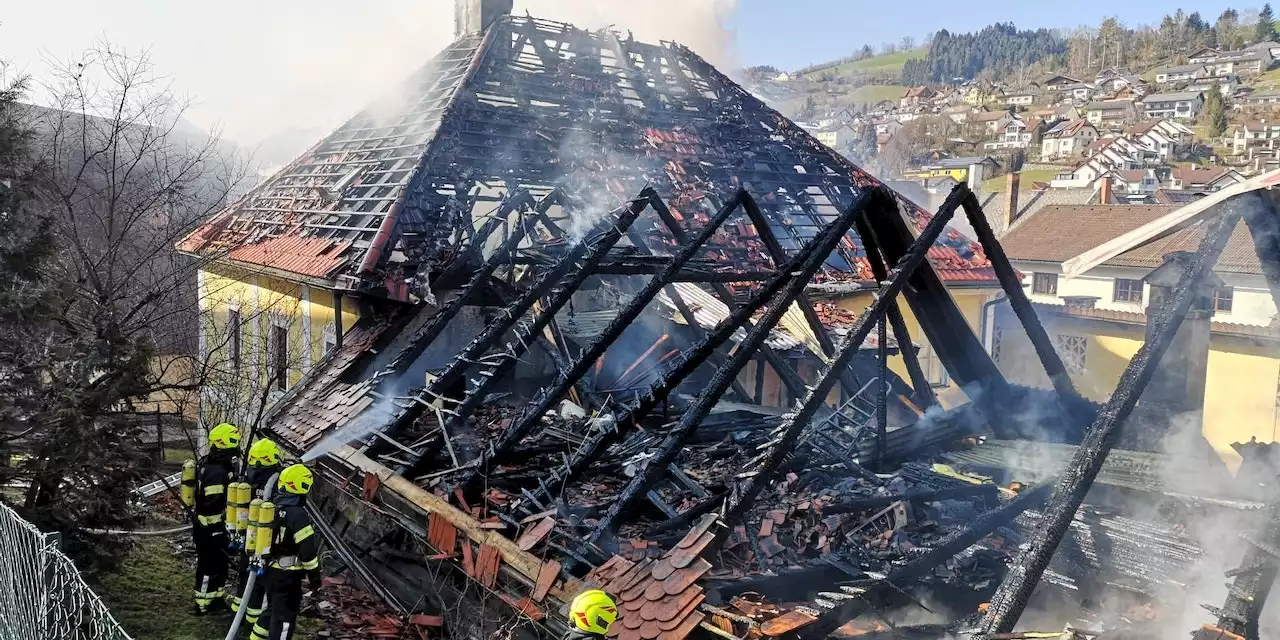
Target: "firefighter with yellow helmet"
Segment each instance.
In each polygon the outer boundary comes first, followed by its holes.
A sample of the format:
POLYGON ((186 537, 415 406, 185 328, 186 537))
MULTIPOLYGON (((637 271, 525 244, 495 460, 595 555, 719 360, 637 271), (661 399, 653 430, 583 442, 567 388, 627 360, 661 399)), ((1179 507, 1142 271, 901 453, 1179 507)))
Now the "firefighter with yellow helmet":
POLYGON ((226 606, 224 587, 229 569, 229 540, 224 518, 228 499, 228 487, 233 479, 235 460, 241 438, 240 430, 232 424, 221 423, 208 432, 209 452, 192 468, 189 460, 188 467, 191 472, 184 473, 184 496, 190 496, 193 518, 193 539, 197 556, 195 590, 195 613, 200 616, 226 606))
POLYGON ((569 619, 572 629, 563 640, 589 640, 603 638, 608 632, 610 627, 617 618, 617 608, 613 599, 602 590, 592 589, 581 592, 573 599, 569 608, 569 619))
POLYGON ((314 481, 312 471, 303 464, 293 464, 280 472, 276 493, 271 497, 277 510, 273 526, 274 530, 269 552, 264 556, 265 568, 264 578, 267 591, 267 609, 252 627, 251 640, 288 640, 296 631, 295 620, 301 607, 304 578, 308 578, 313 591, 321 586, 321 576, 319 568, 319 542, 312 521, 305 508, 306 498, 314 481))
MULTIPOLYGON (((250 499, 265 499, 265 489, 270 481, 282 470, 281 453, 277 444, 269 439, 263 438, 258 440, 249 448, 247 458, 248 467, 245 478, 251 489, 250 499)), ((266 595, 265 584, 261 581, 255 581, 254 588, 248 599, 244 620, 249 625, 255 624, 266 608, 266 595)), ((244 592, 249 570, 249 553, 242 547, 239 554, 237 568, 239 580, 238 586, 230 601, 232 611, 238 611, 242 604, 240 595, 244 592)))

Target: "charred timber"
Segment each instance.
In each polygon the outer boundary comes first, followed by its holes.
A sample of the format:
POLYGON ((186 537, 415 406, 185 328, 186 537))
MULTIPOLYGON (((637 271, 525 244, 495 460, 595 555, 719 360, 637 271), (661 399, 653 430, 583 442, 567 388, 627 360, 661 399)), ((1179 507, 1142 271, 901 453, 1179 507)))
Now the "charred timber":
MULTIPOLYGON (((456 432, 485 400, 494 386, 510 373, 537 338, 586 280, 611 248, 620 241, 625 232, 636 220, 645 207, 627 207, 619 218, 603 227, 597 235, 581 241, 590 248, 582 257, 574 261, 568 272, 550 291, 546 303, 530 323, 522 323, 517 327, 514 340, 506 345, 500 354, 500 358, 480 372, 477 383, 454 410, 442 428, 445 435, 456 432)), ((481 459, 490 457, 487 451, 481 459)), ((418 470, 411 465, 411 473, 418 470)), ((570 260, 572 256, 565 256, 564 260, 570 260)), ((487 471, 490 467, 481 462, 487 471)))
POLYGON ((968 220, 988 258, 1015 314, 1021 323, 1057 393, 1064 398, 1075 397, 1077 393, 1062 361, 1034 310, 1023 288, 1021 279, 1010 263, 1008 258, 990 226, 975 194, 970 193, 963 204, 968 220))
MULTIPOLYGON (((871 305, 864 310, 846 337, 837 354, 828 365, 819 379, 805 397, 799 409, 785 417, 775 432, 775 437, 755 469, 755 473, 730 506, 725 517, 726 526, 718 536, 717 544, 724 542, 724 531, 731 531, 751 507, 760 491, 770 483, 786 458, 795 448, 802 432, 825 402, 841 371, 847 367, 859 350, 873 328, 882 324, 883 317, 914 271, 924 263, 928 252, 968 192, 963 186, 957 186, 891 273, 889 279, 877 292, 871 305)), ((883 455, 884 433, 877 433, 877 450, 879 455, 883 455)))
MULTIPOLYGON (((646 495, 666 473, 666 466, 674 460, 684 444, 715 405, 739 372, 754 355, 795 298, 826 260, 828 255, 867 206, 883 206, 885 193, 877 188, 871 198, 861 197, 824 230, 817 247, 809 254, 804 265, 772 302, 765 314, 737 346, 728 364, 718 370, 696 400, 686 411, 677 425, 671 429, 642 471, 629 481, 590 535, 592 541, 607 532, 611 533, 623 513, 634 513, 636 503, 646 495)), ((828 381, 823 398, 839 377, 839 370, 846 365, 870 329, 870 324, 851 333, 856 337, 853 348, 847 347, 836 359, 836 364, 828 368, 824 381, 828 381)), ((889 215, 896 215, 896 208, 886 207, 889 215)))
POLYGON ((546 412, 558 402, 591 368, 638 317, 655 297, 716 232, 738 207, 745 193, 740 191, 716 213, 695 238, 683 244, 680 252, 670 260, 662 271, 647 282, 643 289, 635 294, 623 311, 613 318, 598 338, 585 349, 567 370, 561 371, 552 385, 544 388, 533 402, 527 405, 500 437, 491 454, 480 461, 479 466, 469 473, 460 483, 467 492, 495 467, 507 461, 517 445, 535 429, 546 412))
POLYGON ((1228 204, 1227 210, 1210 225, 1194 257, 1184 268, 1172 298, 1157 314, 1149 339, 1143 344, 1127 366, 1116 389, 1101 410, 1063 476, 1058 490, 1031 539, 1027 550, 1020 555, 993 598, 982 631, 987 634, 1011 632, 1029 601, 1033 592, 1118 437, 1120 428, 1129 416, 1189 310, 1205 277, 1216 263, 1231 232, 1240 218, 1238 207, 1252 201, 1245 195, 1228 204))

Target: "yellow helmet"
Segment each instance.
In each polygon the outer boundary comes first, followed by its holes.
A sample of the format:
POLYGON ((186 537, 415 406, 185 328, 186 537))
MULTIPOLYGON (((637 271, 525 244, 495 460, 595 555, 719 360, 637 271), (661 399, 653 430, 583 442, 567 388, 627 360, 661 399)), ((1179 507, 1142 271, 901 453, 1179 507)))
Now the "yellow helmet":
POLYGON ((292 494, 301 495, 307 494, 312 486, 314 478, 310 469, 302 464, 294 464, 281 471, 278 482, 278 488, 292 494))
POLYGON ((238 447, 241 437, 239 429, 234 425, 227 423, 221 423, 210 430, 208 436, 211 446, 216 449, 233 449, 238 447))
POLYGON ((272 440, 263 438, 257 441, 250 448, 248 454, 248 464, 251 466, 268 466, 275 465, 280 463, 280 451, 278 446, 272 440))
POLYGON ((617 609, 614 601, 604 590, 592 589, 581 593, 574 598, 569 607, 569 617, 572 624, 581 631, 602 635, 607 634, 610 627, 617 618, 617 609))

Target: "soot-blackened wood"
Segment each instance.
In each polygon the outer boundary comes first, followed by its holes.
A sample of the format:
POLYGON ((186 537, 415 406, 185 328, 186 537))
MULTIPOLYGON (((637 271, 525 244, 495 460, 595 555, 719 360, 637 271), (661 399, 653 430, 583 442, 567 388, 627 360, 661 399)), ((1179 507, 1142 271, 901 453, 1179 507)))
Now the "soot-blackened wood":
MULTIPOLYGON (((628 207, 613 224, 603 227, 598 233, 581 241, 590 247, 584 256, 573 262, 569 272, 551 289, 546 301, 531 322, 521 323, 517 326, 513 340, 505 344, 495 361, 479 372, 476 385, 468 391, 465 397, 442 426, 444 436, 456 432, 485 400, 493 389, 513 370, 520 360, 571 297, 594 272, 595 267, 621 239, 624 233, 637 219, 644 207, 628 207)), ((482 462, 489 454, 487 448, 478 464, 490 468, 482 462)))
MULTIPOLYGON (((931 407, 937 403, 933 389, 920 364, 913 340, 901 312, 899 303, 895 300, 886 312, 913 388, 915 400, 925 408, 931 407)), ((888 269, 865 216, 856 221, 856 229, 863 242, 867 260, 877 283, 888 280, 888 269)))
MULTIPOLYGON (((889 382, 888 357, 888 335, 886 318, 880 317, 878 324, 878 382, 876 390, 876 472, 884 472, 885 460, 884 460, 886 445, 888 426, 887 396, 891 387, 889 382)), ((892 300, 886 310, 893 305, 892 300)))
POLYGON ((801 629, 797 637, 801 640, 824 640, 843 625, 865 612, 869 606, 870 599, 889 591, 896 591, 907 588, 912 582, 1015 518, 1024 511, 1036 508, 1043 504, 1052 491, 1052 483, 1048 482, 1027 490, 1005 505, 984 513, 976 518, 966 527, 952 533, 945 538, 931 545, 928 551, 912 560, 908 563, 889 572, 885 579, 872 585, 862 599, 844 601, 837 608, 821 612, 817 621, 801 629))
MULTIPOLYGON (((769 484, 786 459, 794 450, 802 432, 825 401, 839 376, 839 372, 853 360, 871 331, 880 321, 915 270, 925 263, 928 251, 945 228, 967 191, 957 187, 889 275, 887 282, 879 288, 871 305, 864 309, 841 345, 839 350, 816 383, 808 392, 799 408, 786 416, 775 430, 775 436, 752 476, 731 503, 725 517, 724 531, 731 531, 751 507, 761 490, 769 484)), ((888 212, 877 212, 883 215, 897 215, 896 207, 890 206, 888 212)), ((716 542, 721 543, 725 537, 723 530, 716 542)), ((883 445, 877 447, 882 453, 883 445)))
POLYGON ((534 430, 545 413, 553 407, 591 368, 608 349, 643 312, 649 304, 683 266, 696 255, 717 230, 734 212, 740 204, 744 192, 739 192, 717 212, 698 235, 683 245, 679 253, 669 260, 661 272, 649 280, 620 313, 612 319, 596 340, 583 351, 568 369, 561 372, 550 386, 544 388, 533 402, 529 403, 504 432, 494 447, 492 454, 480 460, 478 466, 467 474, 460 482, 465 491, 470 491, 493 467, 504 463, 522 440, 534 430))
POLYGON ((1148 339, 1131 360, 1110 398, 1102 408, 1064 474, 1054 497, 1024 552, 1020 554, 993 598, 982 630, 987 634, 1010 632, 1015 626, 1045 570, 1120 433, 1120 429, 1129 416, 1188 312, 1204 279, 1217 261, 1233 228, 1240 219, 1242 203, 1238 199, 1224 203, 1221 215, 1211 222, 1195 257, 1185 266, 1170 302, 1158 312, 1148 339))
POLYGON ((1014 312, 1022 325, 1055 389, 1060 396, 1069 398, 1078 395, 1069 375, 1049 336, 1037 317, 1020 279, 995 235, 975 194, 970 193, 963 204, 969 222, 986 254, 1014 312))
MULTIPOLYGON (((797 294, 801 292, 860 214, 864 206, 881 206, 888 197, 887 190, 876 189, 869 197, 874 201, 867 203, 868 196, 860 198, 823 231, 820 241, 807 258, 803 266, 773 300, 764 315, 737 346, 728 364, 717 371, 708 384, 682 416, 678 424, 670 430, 643 470, 628 482, 589 536, 590 540, 598 539, 602 534, 611 533, 622 518, 635 513, 637 502, 665 476, 667 465, 675 459, 684 444, 715 405, 729 385, 768 337, 797 294)), ((852 354, 841 359, 841 354, 834 359, 840 364, 827 368, 829 374, 834 368, 837 374, 824 376, 829 383, 823 393, 824 397, 838 378, 838 367, 847 365, 852 354)), ((867 337, 864 331, 857 339, 859 343, 867 337)))

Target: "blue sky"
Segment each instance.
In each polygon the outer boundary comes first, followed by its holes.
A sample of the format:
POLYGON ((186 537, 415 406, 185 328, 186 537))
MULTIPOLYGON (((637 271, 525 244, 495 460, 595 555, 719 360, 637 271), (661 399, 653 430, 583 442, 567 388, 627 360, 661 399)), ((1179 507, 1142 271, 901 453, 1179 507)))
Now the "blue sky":
MULTIPOLYGON (((1104 16, 1114 15, 1127 25, 1158 24, 1163 15, 1174 12, 1179 4, 1149 0, 1073 0, 1063 3, 1027 1, 981 3, 939 0, 910 0, 902 2, 859 0, 739 0, 738 11, 731 25, 735 30, 739 58, 747 65, 770 64, 787 70, 848 55, 868 43, 874 48, 885 42, 896 42, 908 34, 919 41, 925 34, 945 28, 954 32, 974 31, 994 22, 1014 22, 1019 28, 1096 26, 1104 16)), ((1206 0, 1180 2, 1186 12, 1198 11, 1211 24, 1224 9, 1233 6, 1240 11, 1262 5, 1206 0)))

